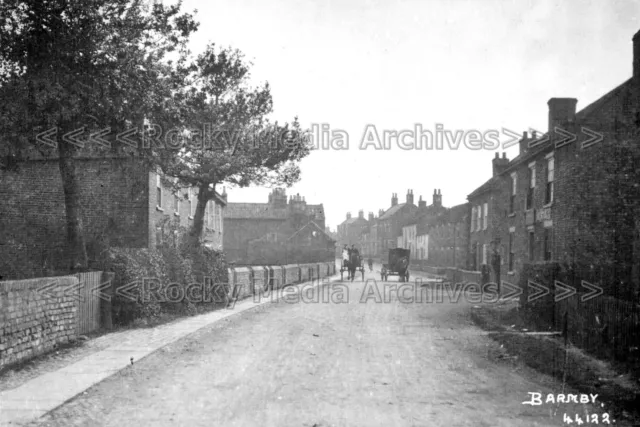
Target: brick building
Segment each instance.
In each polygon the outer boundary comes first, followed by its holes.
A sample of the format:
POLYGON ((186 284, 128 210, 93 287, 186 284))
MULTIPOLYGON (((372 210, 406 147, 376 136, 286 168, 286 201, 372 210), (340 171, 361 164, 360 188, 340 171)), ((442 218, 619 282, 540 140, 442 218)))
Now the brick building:
POLYGON ((295 231, 291 220, 279 225, 278 229, 258 239, 250 240, 248 247, 248 259, 247 264, 256 265, 269 265, 323 262, 330 262, 335 260, 336 241, 315 222, 311 221, 295 231))
POLYGON ((640 124, 640 107, 638 92, 640 85, 640 32, 633 37, 633 77, 576 113, 577 100, 573 98, 551 98, 548 102, 549 113, 547 135, 523 134, 518 156, 510 161, 504 156, 493 159, 493 176, 468 196, 471 209, 469 252, 469 267, 477 271, 483 265, 490 265, 494 272, 499 267, 502 280, 517 283, 524 264, 554 262, 594 270, 606 268, 610 275, 602 275, 604 287, 614 284, 615 292, 638 291, 640 250, 639 195, 632 173, 637 166, 629 165, 639 157, 627 158, 638 144, 638 131, 640 124), (625 152, 618 148, 626 143, 630 150, 625 152))
POLYGON ((428 223, 428 251, 427 264, 435 266, 465 268, 467 267, 468 258, 470 209, 469 204, 464 204, 458 205, 441 212, 428 223))
POLYGON ((406 224, 402 229, 402 237, 400 247, 411 250, 411 256, 413 260, 422 260, 426 261, 429 257, 429 231, 432 221, 439 215, 447 209, 442 206, 442 195, 440 189, 434 189, 432 205, 427 206, 421 195, 418 203, 418 207, 414 212, 412 217, 406 220, 406 224))
POLYGON ((371 257, 375 256, 377 244, 377 227, 375 227, 378 220, 378 218, 374 216, 373 211, 368 214, 367 226, 361 236, 359 245, 361 249, 362 254, 367 257, 371 256, 371 257))
POLYGON ((375 233, 377 241, 376 248, 376 252, 374 256, 386 259, 389 249, 398 247, 398 242, 402 246, 403 227, 409 223, 413 218, 418 209, 414 202, 413 190, 408 190, 406 197, 405 203, 398 203, 397 193, 393 194, 391 200, 391 207, 379 216, 377 223, 375 225, 375 233))
MULTIPOLYGON (((267 203, 228 203, 224 214, 224 246, 228 261, 239 265, 253 263, 249 256, 249 250, 250 242, 259 239, 268 239, 267 235, 274 233, 288 237, 294 232, 305 226, 311 221, 315 223, 324 234, 325 224, 324 208, 322 204, 307 204, 305 198, 298 194, 288 199, 284 188, 276 188, 271 192, 267 203)), ((259 264, 259 260, 254 260, 259 264)))
POLYGON ((360 210, 357 217, 353 218, 350 212, 347 213, 345 221, 338 225, 337 229, 338 237, 338 243, 341 248, 345 243, 349 246, 354 245, 361 246, 361 236, 368 231, 369 223, 364 217, 364 212, 360 210))
MULTIPOLYGON (((195 192, 186 189, 174 195, 165 181, 140 160, 135 158, 85 158, 74 159, 80 195, 79 201, 86 245, 90 264, 100 263, 100 250, 106 246, 123 247, 154 247, 163 236, 167 218, 173 219, 186 229, 192 225, 192 213, 195 209, 195 192)), ((63 188, 57 159, 50 158, 19 162, 13 168, 0 170, 0 239, 0 273, 6 278, 41 277, 65 271, 66 219, 63 188)), ((225 198, 216 194, 216 199, 207 205, 203 238, 208 246, 221 248, 223 231, 221 218, 224 214, 225 198)))

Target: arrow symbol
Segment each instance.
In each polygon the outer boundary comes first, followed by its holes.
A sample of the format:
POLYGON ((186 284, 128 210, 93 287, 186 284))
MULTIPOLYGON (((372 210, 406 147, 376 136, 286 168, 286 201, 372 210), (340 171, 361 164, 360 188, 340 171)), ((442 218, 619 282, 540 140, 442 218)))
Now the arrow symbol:
POLYGON ((502 128, 502 132, 506 135, 512 138, 512 139, 503 143, 503 149, 509 148, 510 147, 516 144, 519 140, 521 136, 517 133, 505 128, 502 128))
POLYGON ((502 283, 501 281, 501 286, 503 289, 506 288, 511 292, 504 295, 503 295, 502 299, 506 299, 505 300, 514 298, 519 296, 523 293, 523 289, 520 287, 503 281, 502 283))
POLYGON ((603 290, 601 287, 592 284, 583 280, 582 279, 581 284, 581 285, 586 288, 590 291, 589 293, 582 295, 581 300, 583 302, 585 302, 591 299, 601 295, 603 294, 603 290))
POLYGON ((44 297, 55 298, 59 295, 53 292, 57 289, 58 285, 58 281, 54 279, 54 281, 48 284, 41 287, 37 288, 36 292, 44 297))
POLYGON ((63 141, 76 146, 80 148, 84 147, 85 142, 77 138, 77 136, 81 135, 84 131, 84 126, 82 127, 67 133, 63 135, 63 141))
POLYGON ((51 139, 48 137, 52 136, 56 136, 57 134, 57 128, 55 127, 53 128, 47 130, 47 131, 40 133, 36 136, 36 142, 55 148, 57 147, 57 142, 55 139, 51 139))
POLYGON ((593 131, 591 129, 584 127, 581 128, 581 129, 583 133, 584 133, 590 137, 591 138, 583 142, 581 148, 584 149, 588 147, 597 143, 601 142, 603 138, 603 134, 593 131))
POLYGON ((121 286, 116 289, 115 295, 128 299, 134 302, 138 299, 136 294, 128 292, 132 290, 137 290, 139 287, 140 281, 135 281, 128 284, 121 286))
POLYGON ((111 131, 111 129, 112 128, 108 127, 104 129, 94 133, 89 134, 89 142, 91 143, 95 143, 103 147, 107 148, 111 148, 111 142, 107 140, 102 138, 102 137, 108 135, 111 131))
POLYGON ((532 288, 537 292, 528 296, 528 302, 531 302, 535 300, 545 296, 549 294, 550 290, 546 287, 538 284, 532 281, 528 280, 528 287, 532 288))
POLYGON ((80 282, 76 283, 67 286, 63 291, 63 296, 69 297, 80 302, 84 302, 84 296, 82 292, 80 292, 85 282, 78 281, 80 282))
POLYGON ((563 283, 558 281, 554 281, 554 283, 556 290, 556 294, 554 298, 555 303, 560 301, 576 294, 576 289, 563 283), (557 293, 558 287, 562 292, 563 293, 557 293))
POLYGON ((544 134, 535 130, 531 128, 528 130, 530 131, 532 135, 539 135, 537 134, 543 135, 539 138, 532 138, 529 142, 528 146, 531 148, 545 143, 549 141, 549 136, 548 134, 544 134))
POLYGON ((121 142, 134 148, 137 148, 138 144, 135 140, 128 138, 133 135, 137 134, 138 130, 137 128, 132 128, 127 130, 116 135, 116 141, 121 142))
POLYGON ((111 300, 111 295, 103 292, 105 290, 109 289, 111 286, 111 280, 110 280, 106 282, 98 285, 92 288, 91 291, 92 296, 97 296, 101 299, 105 301, 110 302, 111 300))
POLYGON ((563 138, 557 141, 555 147, 556 149, 568 144, 569 144, 575 141, 577 137, 576 135, 556 126, 555 128, 555 132, 561 135, 563 138))

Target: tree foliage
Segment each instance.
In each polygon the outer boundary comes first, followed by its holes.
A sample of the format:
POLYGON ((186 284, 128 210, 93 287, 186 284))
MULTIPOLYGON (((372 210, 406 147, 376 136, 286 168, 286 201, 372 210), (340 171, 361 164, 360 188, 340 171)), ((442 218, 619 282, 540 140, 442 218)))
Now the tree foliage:
POLYGON ((246 187, 250 185, 284 185, 289 186, 300 179, 299 161, 310 153, 306 138, 306 134, 295 117, 292 123, 281 126, 276 123, 270 123, 267 117, 272 111, 273 103, 268 83, 256 88, 250 86, 248 82, 250 66, 240 51, 228 48, 218 48, 212 44, 193 63, 190 77, 193 85, 185 95, 189 113, 184 129, 187 141, 175 155, 165 150, 159 157, 158 162, 166 174, 177 178, 176 187, 198 187, 198 197, 193 229, 191 234, 195 241, 201 238, 206 203, 215 197, 217 185, 224 183, 239 187, 246 187))
POLYGON ((186 45, 189 35, 198 28, 190 14, 180 14, 180 4, 165 7, 162 3, 149 4, 141 0, 89 0, 85 1, 51 0, 4 0, 0 6, 0 97, 3 101, 0 106, 0 138, 3 142, 3 153, 9 160, 36 154, 58 158, 65 197, 69 257, 72 268, 86 267, 87 261, 79 203, 79 192, 74 160, 79 154, 99 154, 126 149, 113 136, 131 126, 140 126, 144 119, 170 121, 180 121, 180 100, 175 97, 185 71, 183 65, 187 54, 186 45), (78 129, 85 141, 87 134, 107 128, 110 132, 111 147, 70 142, 68 133, 78 129), (53 129, 58 131, 52 137, 58 144, 41 144, 36 137, 39 133, 53 129), (174 55, 174 62, 167 59, 174 55))

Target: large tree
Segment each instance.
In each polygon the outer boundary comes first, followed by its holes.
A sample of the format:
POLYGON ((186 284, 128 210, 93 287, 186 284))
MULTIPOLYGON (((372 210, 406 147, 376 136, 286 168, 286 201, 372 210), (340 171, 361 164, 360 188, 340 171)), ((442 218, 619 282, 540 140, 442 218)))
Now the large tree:
POLYGON ((185 95, 190 107, 186 130, 189 134, 186 143, 181 145, 177 157, 167 150, 159 161, 165 173, 176 178, 175 189, 195 186, 198 190, 194 224, 190 232, 191 242, 198 245, 202 237, 206 204, 215 197, 217 186, 224 183, 234 186, 245 187, 252 185, 291 185, 300 179, 299 161, 310 153, 306 138, 307 132, 302 129, 297 119, 283 126, 268 121, 267 117, 272 111, 272 99, 268 83, 256 88, 249 86, 249 65, 240 51, 228 48, 218 48, 212 44, 195 61, 192 68, 192 85, 185 95))
POLYGON ((98 155, 131 149, 113 138, 131 126, 140 127, 145 119, 177 124, 181 119, 179 91, 186 70, 182 66, 188 53, 185 46, 190 34, 198 28, 191 15, 180 13, 180 3, 170 6, 138 0, 3 0, 0 4, 0 135, 5 155, 10 159, 34 154, 57 157, 63 185, 69 262, 72 269, 86 267, 87 259, 79 201, 79 190, 74 159, 80 153, 98 155), (110 148, 90 140, 83 148, 78 142, 80 133, 86 141, 87 134, 108 129, 103 138, 111 143, 110 148), (36 134, 57 129, 57 134, 48 134, 57 144, 37 143, 36 134))

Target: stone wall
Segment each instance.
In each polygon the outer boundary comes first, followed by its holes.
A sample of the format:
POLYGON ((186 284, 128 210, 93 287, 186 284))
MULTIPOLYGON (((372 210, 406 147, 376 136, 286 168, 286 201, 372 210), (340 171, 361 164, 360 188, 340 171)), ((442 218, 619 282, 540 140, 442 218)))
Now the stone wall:
POLYGON ((11 364, 23 361, 51 350, 58 345, 67 343, 76 337, 76 317, 78 309, 78 300, 68 289, 79 282, 76 277, 56 277, 0 282, 0 369, 11 364), (58 286, 47 286, 56 282, 58 286))

